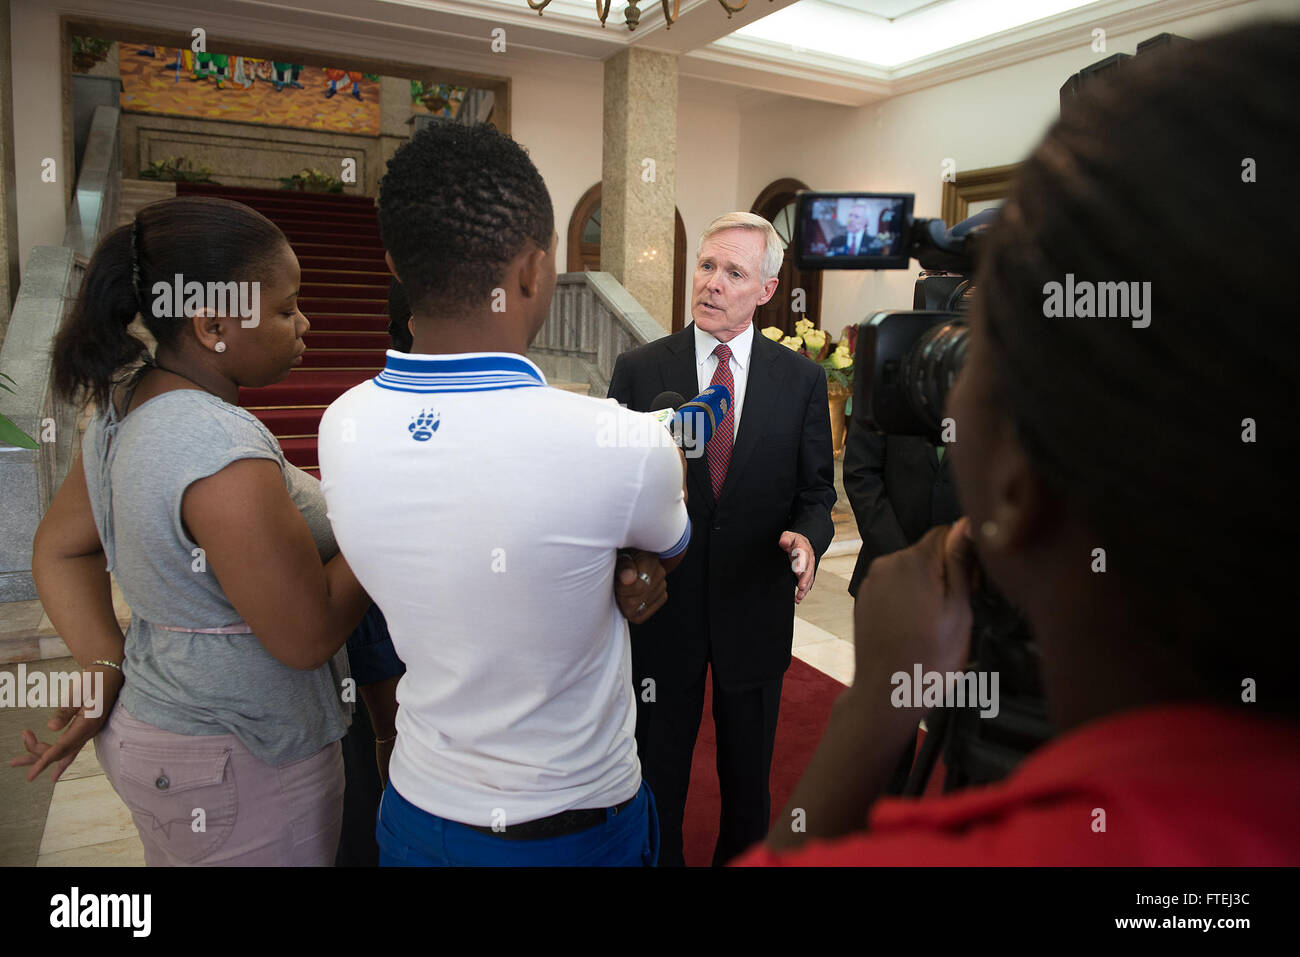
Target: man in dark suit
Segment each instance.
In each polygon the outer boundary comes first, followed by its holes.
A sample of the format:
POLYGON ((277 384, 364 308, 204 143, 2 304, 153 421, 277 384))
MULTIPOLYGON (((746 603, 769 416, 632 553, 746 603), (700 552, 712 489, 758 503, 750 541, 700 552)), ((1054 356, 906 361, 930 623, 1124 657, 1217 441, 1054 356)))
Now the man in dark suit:
POLYGON ((694 747, 702 715, 706 671, 710 664, 722 810, 713 863, 721 865, 766 835, 770 816, 769 780, 782 681, 791 659, 794 607, 811 589, 818 559, 832 541, 833 461, 825 372, 810 360, 754 332, 753 311, 774 295, 784 250, 770 222, 750 213, 732 213, 713 221, 701 240, 692 289, 692 323, 683 330, 619 356, 608 394, 633 410, 650 411, 653 400, 667 390, 689 398, 712 384, 725 384, 735 399, 703 455, 687 461, 687 495, 693 540, 681 564, 667 576, 668 601, 648 622, 631 628, 633 668, 638 709, 636 737, 644 777, 654 793, 661 820, 661 865, 682 865, 682 823, 694 747))
MULTIPOLYGON (((855 597, 873 559, 911 546, 935 525, 952 523, 961 515, 943 446, 936 446, 924 437, 892 435, 869 430, 856 417, 851 420, 845 445, 843 481, 863 543, 847 590, 855 597)), ((886 793, 901 794, 913 763, 914 747, 909 745, 901 756, 886 793)))

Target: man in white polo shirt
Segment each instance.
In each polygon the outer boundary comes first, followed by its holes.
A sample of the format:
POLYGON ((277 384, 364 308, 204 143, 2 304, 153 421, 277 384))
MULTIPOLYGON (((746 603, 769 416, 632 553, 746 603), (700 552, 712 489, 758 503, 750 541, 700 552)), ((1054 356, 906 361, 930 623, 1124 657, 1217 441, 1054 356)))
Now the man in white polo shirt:
POLYGON ((607 436, 646 434, 637 414, 600 400, 552 389, 524 354, 547 316, 556 276, 553 213, 544 182, 522 148, 491 127, 444 124, 420 132, 397 152, 380 187, 379 220, 390 267, 410 293, 413 353, 389 352, 385 371, 341 396, 325 413, 319 430, 322 485, 340 550, 387 618, 396 650, 409 669, 398 688, 397 738, 378 828, 382 864, 653 864, 657 856, 657 816, 637 758, 628 628, 610 589, 618 547, 656 551, 670 568, 689 542, 681 454, 666 442, 610 443, 607 436))

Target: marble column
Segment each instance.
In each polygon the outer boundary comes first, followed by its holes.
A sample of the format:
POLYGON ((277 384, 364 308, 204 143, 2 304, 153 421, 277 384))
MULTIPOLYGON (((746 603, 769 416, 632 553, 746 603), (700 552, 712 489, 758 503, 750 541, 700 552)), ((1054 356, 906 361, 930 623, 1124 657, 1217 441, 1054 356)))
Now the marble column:
POLYGON ((612 274, 665 329, 671 329, 673 303, 676 145, 678 72, 676 56, 630 47, 604 62, 601 269, 612 274))
POLYGON ((379 141, 380 150, 377 162, 367 172, 366 195, 378 197, 378 185, 387 170, 387 163, 411 135, 412 103, 410 93, 410 79, 402 77, 380 76, 381 126, 379 141))

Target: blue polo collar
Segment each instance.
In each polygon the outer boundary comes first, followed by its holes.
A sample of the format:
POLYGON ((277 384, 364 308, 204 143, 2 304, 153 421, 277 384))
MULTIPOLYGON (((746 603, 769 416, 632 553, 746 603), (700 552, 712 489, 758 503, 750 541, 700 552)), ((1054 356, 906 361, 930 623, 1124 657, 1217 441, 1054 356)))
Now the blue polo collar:
POLYGON ((379 387, 393 391, 419 393, 491 391, 548 385, 539 368, 525 357, 512 353, 466 353, 446 355, 407 354, 388 349, 386 366, 382 372, 372 380, 379 387))

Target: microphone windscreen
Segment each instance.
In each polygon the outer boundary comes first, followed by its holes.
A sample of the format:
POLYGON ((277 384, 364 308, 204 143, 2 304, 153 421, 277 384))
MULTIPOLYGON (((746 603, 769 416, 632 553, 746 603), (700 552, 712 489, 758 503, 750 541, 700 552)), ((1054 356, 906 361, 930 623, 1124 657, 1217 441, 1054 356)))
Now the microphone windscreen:
POLYGON ((688 458, 698 457, 704 453, 705 446, 718 426, 726 417, 732 401, 732 394, 726 386, 715 384, 688 402, 684 403, 669 423, 670 432, 688 458))
POLYGON ((657 411, 670 408, 675 411, 687 401, 682 395, 671 391, 665 391, 656 396, 651 405, 650 411, 657 411))

